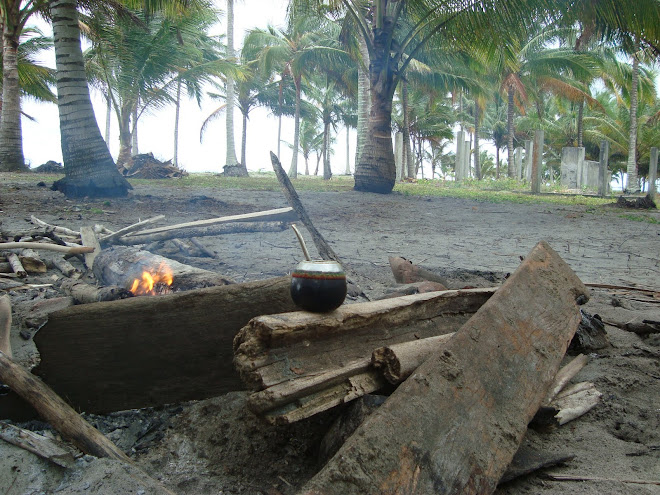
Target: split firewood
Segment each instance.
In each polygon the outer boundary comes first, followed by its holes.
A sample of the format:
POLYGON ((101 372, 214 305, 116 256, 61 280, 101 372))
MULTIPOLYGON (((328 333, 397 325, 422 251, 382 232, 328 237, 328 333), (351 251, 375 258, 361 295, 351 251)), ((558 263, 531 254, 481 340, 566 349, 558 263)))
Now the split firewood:
POLYGON ((555 377, 554 381, 548 392, 544 401, 546 405, 550 404, 555 398, 566 386, 584 367, 589 362, 589 357, 581 354, 574 358, 565 366, 561 368, 555 377))
POLYGON ((28 430, 0 421, 0 439, 37 455, 64 468, 72 467, 74 464, 74 457, 71 451, 67 449, 54 439, 48 438, 28 430))
POLYGON ((84 258, 85 264, 88 269, 92 270, 95 259, 101 251, 101 247, 94 231, 92 227, 88 226, 82 226, 81 229, 81 241, 83 246, 87 246, 93 248, 93 250, 84 254, 84 258))
POLYGON ((134 296, 129 290, 118 286, 110 286, 96 287, 85 283, 79 280, 69 279, 62 281, 61 288, 65 293, 73 298, 76 304, 85 304, 89 303, 125 299, 134 296))
POLYGON ((192 227, 200 227, 223 223, 241 221, 259 221, 266 218, 271 221, 276 220, 281 220, 288 221, 290 217, 291 208, 281 208, 244 214, 242 214, 220 217, 179 224, 148 229, 133 232, 123 237, 127 239, 134 236, 141 236, 182 229, 192 227))
POLYGON ((313 224, 288 176, 283 169, 276 155, 271 151, 271 162, 276 175, 284 190, 285 197, 309 232, 321 258, 325 260, 332 260, 340 262, 338 257, 325 239, 313 224))
POLYGON ((596 389, 594 384, 589 382, 580 382, 569 387, 563 391, 551 402, 551 406, 558 410, 555 419, 560 426, 580 417, 588 412, 596 406, 600 401, 602 394, 596 389))
POLYGON ((22 249, 19 254, 19 259, 26 272, 31 273, 45 273, 47 270, 46 264, 40 259, 38 255, 34 250, 30 249, 22 249))
POLYGON ((80 237, 80 232, 79 232, 63 227, 49 224, 39 219, 33 215, 31 215, 31 223, 38 225, 58 234, 61 234, 76 237, 80 237))
POLYGON ((116 285, 130 289, 135 280, 142 280, 143 272, 164 275, 167 271, 172 277, 172 282, 168 290, 173 291, 230 284, 231 280, 215 272, 194 267, 130 246, 116 246, 102 250, 94 261, 93 271, 98 280, 107 285, 116 285))
POLYGON ((398 493, 435 493, 440 485, 444 493, 492 493, 518 449, 528 424, 544 399, 580 321, 577 301, 587 299, 587 290, 570 268, 545 242, 540 242, 530 253, 504 284, 448 342, 441 353, 432 355, 389 397, 376 414, 370 416, 346 442, 321 471, 304 486, 300 493, 310 495, 398 493), (373 457, 375 452, 379 462, 363 462, 373 457))
POLYGON ((73 254, 90 253, 94 251, 94 248, 71 243, 65 243, 65 245, 37 242, 7 242, 5 243, 0 243, 0 249, 20 249, 27 248, 39 250, 47 250, 65 253, 68 254, 73 254))
POLYGON ((20 278, 24 278, 27 277, 27 273, 20 260, 17 254, 13 253, 6 253, 5 255, 7 260, 10 264, 13 272, 20 278))
POLYGON ((99 241, 109 243, 122 236, 140 229, 146 224, 153 223, 166 217, 163 215, 160 215, 138 222, 123 228, 119 230, 103 236, 99 238, 99 241))
POLYGON ((197 239, 195 237, 191 237, 190 242, 197 247, 200 251, 202 253, 207 256, 211 258, 218 258, 217 254, 209 249, 197 239))
POLYGON ((643 336, 645 336, 656 333, 660 333, 660 321, 659 321, 645 319, 641 321, 618 322, 614 321, 605 321, 606 324, 643 336))
POLYGON ((402 284, 408 284, 417 282, 428 281, 436 282, 448 288, 449 284, 446 279, 430 271, 412 264, 412 262, 401 257, 389 257, 389 263, 396 282, 402 284))
POLYGON ((149 297, 135 297, 121 300, 72 306, 48 315, 48 321, 33 337, 42 360, 33 371, 78 409, 93 413, 101 413, 209 398, 231 391, 245 389, 232 364, 232 339, 250 319, 265 313, 274 314, 293 311, 295 306, 290 296, 290 276, 271 279, 220 286, 149 297))
MULTIPOLYGON (((283 221, 275 221, 261 222, 257 221, 249 222, 237 222, 223 223, 202 227, 187 227, 176 230, 146 234, 135 233, 134 235, 126 236, 115 239, 115 244, 130 245, 146 244, 151 242, 168 240, 177 238, 213 236, 237 233, 262 232, 278 232, 286 229, 287 222, 283 221)), ((286 210, 285 215, 290 216, 290 210, 286 210)))
POLYGON ((78 278, 82 275, 81 271, 64 258, 55 257, 52 259, 52 263, 65 277, 72 278, 78 278))
POLYGON ((0 351, 11 358, 12 356, 12 351, 10 339, 10 334, 12 322, 12 318, 11 299, 7 294, 0 296, 0 351))

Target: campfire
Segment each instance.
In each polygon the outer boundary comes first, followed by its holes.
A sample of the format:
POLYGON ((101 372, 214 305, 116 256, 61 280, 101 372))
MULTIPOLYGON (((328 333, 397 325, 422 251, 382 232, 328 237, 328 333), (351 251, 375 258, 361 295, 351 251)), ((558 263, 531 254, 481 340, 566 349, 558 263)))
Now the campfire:
POLYGON ((157 295, 171 293, 171 286, 173 282, 173 278, 172 271, 166 263, 162 263, 155 269, 148 269, 143 271, 141 277, 134 280, 129 290, 135 295, 157 295))

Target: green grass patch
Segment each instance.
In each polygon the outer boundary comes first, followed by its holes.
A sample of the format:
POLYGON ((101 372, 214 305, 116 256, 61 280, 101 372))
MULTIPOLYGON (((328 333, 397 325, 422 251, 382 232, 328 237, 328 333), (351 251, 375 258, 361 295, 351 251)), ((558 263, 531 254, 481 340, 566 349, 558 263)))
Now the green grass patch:
POLYGON ((629 213, 631 214, 622 214, 617 216, 632 221, 639 222, 643 222, 653 224, 660 224, 660 219, 649 215, 637 214, 629 213))

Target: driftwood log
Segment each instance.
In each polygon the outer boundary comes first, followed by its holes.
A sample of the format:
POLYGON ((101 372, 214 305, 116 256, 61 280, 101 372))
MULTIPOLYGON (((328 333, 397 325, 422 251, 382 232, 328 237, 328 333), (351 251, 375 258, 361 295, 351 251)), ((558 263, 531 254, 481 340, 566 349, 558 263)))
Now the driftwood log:
POLYGON ((76 304, 83 304, 106 301, 111 301, 133 297, 133 294, 127 289, 117 286, 106 286, 98 287, 87 284, 79 280, 69 279, 63 281, 60 287, 65 293, 73 298, 76 304))
POLYGON ((11 358, 12 356, 12 350, 10 340, 10 333, 12 321, 11 299, 7 294, 0 296, 0 351, 11 358))
POLYGON ((225 285, 233 281, 217 273, 188 265, 142 250, 128 246, 115 246, 103 250, 94 261, 93 271, 96 277, 106 285, 115 285, 130 288, 135 279, 141 279, 143 271, 156 271, 163 265, 169 267, 173 276, 172 291, 183 290, 221 285, 225 285))
POLYGON ((492 493, 518 448, 528 424, 540 406, 557 372, 568 345, 580 322, 580 316, 576 300, 586 300, 587 290, 568 266, 545 242, 540 242, 529 254, 517 270, 457 333, 440 352, 426 360, 348 440, 331 460, 300 492, 307 495, 404 493, 483 494, 492 493))
POLYGON ((330 313, 320 314, 301 312, 264 316, 253 319, 241 331, 234 341, 235 364, 246 384, 255 391, 248 400, 248 407, 272 423, 291 423, 387 386, 381 372, 371 366, 373 350, 384 345, 392 346, 403 342, 415 348, 414 340, 455 332, 496 290, 489 288, 419 294, 364 303, 345 305, 330 313))
MULTIPOLYGON (((34 340, 41 355, 41 362, 34 372, 79 410, 97 413, 160 405, 216 396, 225 392, 244 388, 232 364, 232 339, 250 319, 265 313, 272 314, 293 311, 295 307, 289 293, 290 277, 281 277, 260 281, 228 285, 157 296, 135 297, 123 300, 74 306, 50 314, 47 322, 35 335, 34 340)), ((0 413, 4 411, 0 397, 0 413)))

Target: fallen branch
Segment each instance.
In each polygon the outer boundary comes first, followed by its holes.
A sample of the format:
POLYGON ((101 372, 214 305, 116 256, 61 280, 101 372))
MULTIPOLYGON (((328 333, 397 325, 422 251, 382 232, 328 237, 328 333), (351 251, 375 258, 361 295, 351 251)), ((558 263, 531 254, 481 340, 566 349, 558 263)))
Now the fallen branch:
POLYGON ((72 296, 76 304, 83 304, 106 301, 111 301, 133 297, 133 294, 127 289, 117 286, 109 286, 97 287, 90 285, 78 280, 69 280, 62 281, 61 288, 67 295, 72 296))
POLYGON ((243 220, 251 220, 255 221, 264 218, 270 218, 288 214, 293 209, 288 208, 282 208, 263 211, 244 214, 234 215, 190 222, 144 230, 131 233, 124 238, 126 238, 175 230, 191 227, 195 227, 206 226, 220 223, 233 222, 243 220))
POLYGON ((122 236, 140 229, 146 224, 153 223, 166 217, 163 215, 160 215, 138 222, 111 233, 109 235, 105 235, 99 238, 99 242, 105 242, 109 243, 114 240, 122 236))
POLYGON ((94 248, 85 246, 75 245, 69 245, 72 243, 65 243, 68 245, 63 245, 47 243, 31 242, 8 242, 4 243, 0 243, 0 249, 20 249, 27 248, 39 250, 46 250, 59 252, 69 254, 73 254, 90 253, 94 251, 94 248))
POLYGON ((296 213, 311 235, 314 243, 321 258, 327 260, 341 261, 321 234, 313 224, 300 200, 296 191, 287 175, 283 169, 276 155, 272 152, 270 153, 272 165, 278 179, 284 190, 285 197, 296 213))
POLYGON ((87 422, 45 384, 39 379, 14 362, 4 353, 0 351, 0 381, 4 383, 34 407, 40 415, 65 437, 84 452, 99 457, 108 457, 131 463, 130 459, 115 445, 87 422))
POLYGON ((31 223, 44 227, 53 232, 60 234, 76 237, 80 237, 80 232, 76 231, 63 227, 49 224, 39 219, 33 215, 31 215, 31 223))
POLYGON ((54 440, 35 433, 31 431, 0 421, 0 439, 18 447, 22 448, 62 467, 68 468, 73 466, 74 462, 73 454, 67 449, 54 440))
POLYGON ((175 230, 143 235, 140 233, 115 239, 114 243, 125 245, 132 245, 145 244, 153 242, 169 240, 177 238, 198 237, 212 236, 237 233, 258 232, 278 232, 286 229, 286 222, 282 221, 256 222, 236 222, 220 224, 204 227, 183 227, 179 230, 175 230))
POLYGON ((660 333, 660 321, 648 320, 645 319, 640 322, 631 321, 627 323, 611 321, 603 321, 604 323, 631 332, 644 336, 656 333, 660 333))
POLYGON ((64 276, 69 277, 81 276, 81 271, 75 267, 69 262, 65 259, 56 257, 51 260, 53 264, 64 276))
POLYGON ((27 273, 20 260, 17 254, 13 253, 6 253, 6 260, 10 263, 12 270, 19 278, 23 278, 27 277, 27 273))
POLYGON ((566 475, 551 473, 546 473, 546 476, 553 481, 581 481, 614 482, 634 484, 651 485, 660 486, 660 481, 652 480, 625 479, 615 478, 610 478, 590 476, 566 475))

